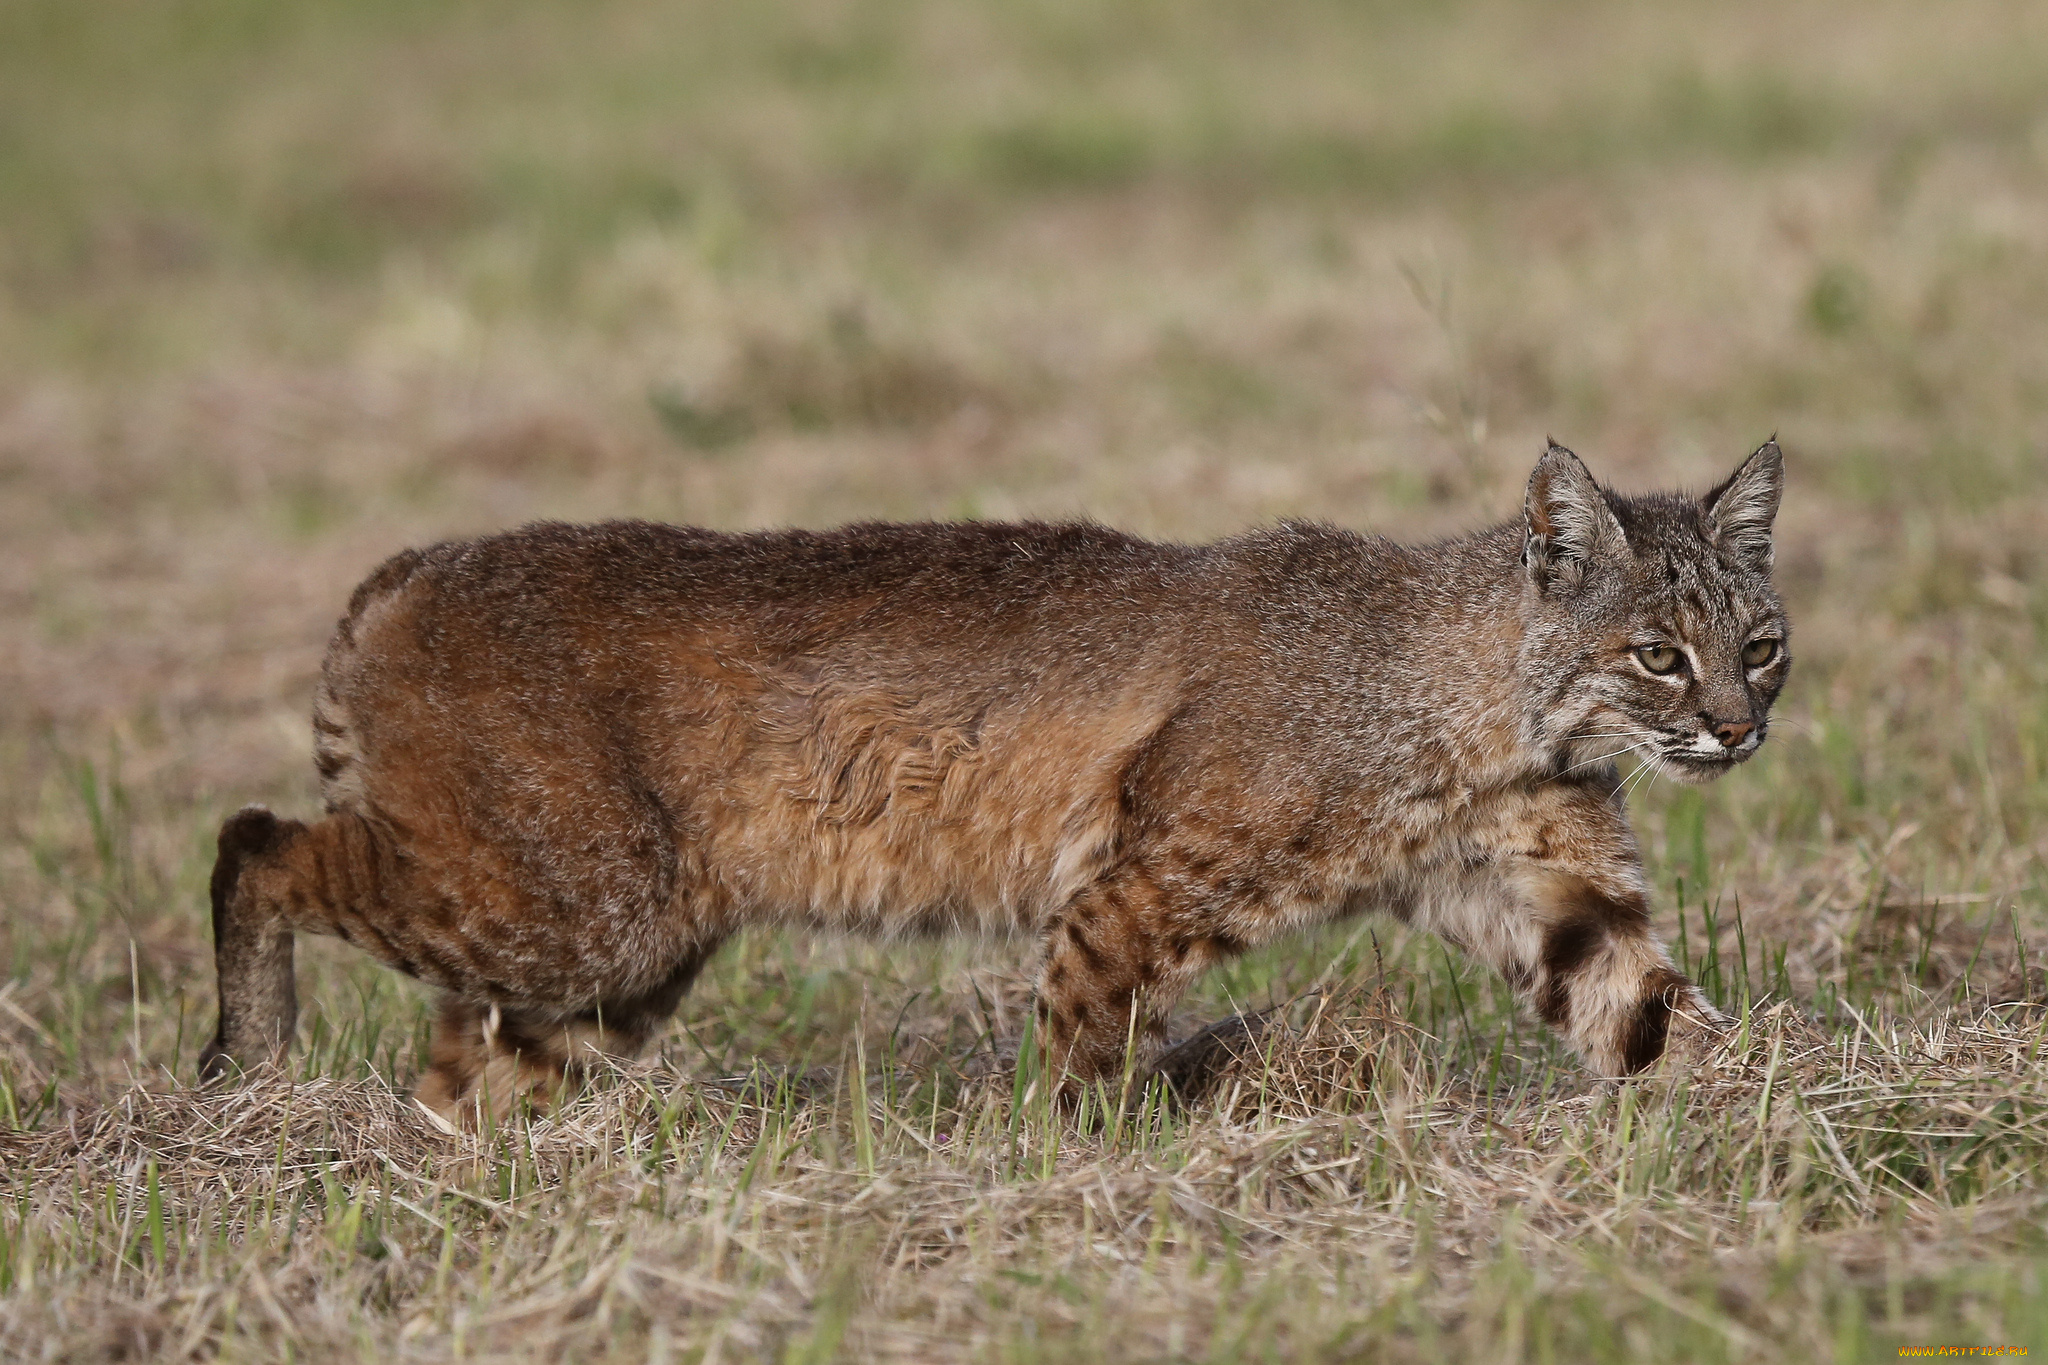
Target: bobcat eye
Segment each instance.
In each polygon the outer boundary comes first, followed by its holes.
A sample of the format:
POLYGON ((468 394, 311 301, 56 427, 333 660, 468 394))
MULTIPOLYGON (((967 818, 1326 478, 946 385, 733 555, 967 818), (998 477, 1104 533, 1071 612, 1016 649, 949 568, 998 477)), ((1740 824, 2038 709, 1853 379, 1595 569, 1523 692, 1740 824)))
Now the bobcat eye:
POLYGON ((1676 648, 1667 644, 1637 648, 1634 652, 1637 659, 1646 670, 1655 675, 1667 675, 1677 672, 1684 660, 1684 655, 1676 648))
POLYGON ((1772 638, 1761 638, 1748 643, 1742 652, 1742 660, 1746 667, 1755 668, 1763 666, 1776 657, 1779 647, 1779 641, 1772 638))

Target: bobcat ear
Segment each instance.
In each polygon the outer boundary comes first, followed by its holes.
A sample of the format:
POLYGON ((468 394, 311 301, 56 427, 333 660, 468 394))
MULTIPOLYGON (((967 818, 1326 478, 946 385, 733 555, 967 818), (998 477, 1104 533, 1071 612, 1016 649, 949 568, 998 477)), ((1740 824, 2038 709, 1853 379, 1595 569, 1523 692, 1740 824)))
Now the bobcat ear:
POLYGON ((1578 457, 1552 440, 1532 473, 1525 496, 1525 539, 1523 560, 1532 580, 1541 589, 1555 582, 1574 588, 1597 561, 1628 552, 1625 534, 1594 480, 1578 457))
POLYGON ((1780 505, 1783 483, 1783 458, 1774 437, 1755 451, 1731 476, 1702 499, 1702 509, 1711 541, 1754 567, 1768 570, 1773 562, 1773 523, 1780 505))

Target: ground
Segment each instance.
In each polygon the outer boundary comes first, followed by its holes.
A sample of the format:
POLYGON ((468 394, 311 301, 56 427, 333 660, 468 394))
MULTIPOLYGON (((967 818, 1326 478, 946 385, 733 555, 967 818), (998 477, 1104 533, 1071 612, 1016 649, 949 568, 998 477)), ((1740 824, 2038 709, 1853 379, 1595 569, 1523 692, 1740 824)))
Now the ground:
POLYGON ((778 6, 517 0, 17 0, 0 8, 0 1356, 12 1358, 879 1360, 1872 1360, 1937 1345, 2048 1349, 2048 887, 2048 550, 2048 9, 2020 4, 1491 4, 801 0, 778 6), (1209 1104, 1088 1129, 1049 1110, 1041 1076, 1011 1067, 1030 966, 1021 947, 744 940, 726 950, 647 1064, 600 1079, 557 1115, 454 1141, 407 1107, 429 1002, 339 944, 302 945, 302 1043, 288 1073, 202 1093, 192 1063, 213 1016, 204 886, 217 822, 245 800, 311 810, 308 710, 320 649, 354 582, 394 548, 546 517, 648 516, 730 527, 918 516, 1080 516, 1185 539, 1295 515, 1426 538, 1509 517, 1547 433, 1623 489, 1709 484, 1775 431, 1790 469, 1778 560, 1799 662, 1762 757, 1704 793, 1651 784, 1631 793, 1664 925, 1688 968, 1743 1025, 1722 1049, 1628 1086, 1591 1080, 1472 963, 1382 921, 1282 944, 1206 979, 1184 1019, 1277 1006, 1281 1024, 1209 1104))

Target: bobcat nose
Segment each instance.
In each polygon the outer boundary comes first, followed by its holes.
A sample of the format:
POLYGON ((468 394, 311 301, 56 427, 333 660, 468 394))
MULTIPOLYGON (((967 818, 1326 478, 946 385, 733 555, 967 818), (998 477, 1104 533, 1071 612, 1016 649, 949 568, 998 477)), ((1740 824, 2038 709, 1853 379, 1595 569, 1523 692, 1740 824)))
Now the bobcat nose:
POLYGON ((1715 722, 1711 731, 1724 748, 1733 748, 1739 745, 1755 728, 1754 722, 1715 722))

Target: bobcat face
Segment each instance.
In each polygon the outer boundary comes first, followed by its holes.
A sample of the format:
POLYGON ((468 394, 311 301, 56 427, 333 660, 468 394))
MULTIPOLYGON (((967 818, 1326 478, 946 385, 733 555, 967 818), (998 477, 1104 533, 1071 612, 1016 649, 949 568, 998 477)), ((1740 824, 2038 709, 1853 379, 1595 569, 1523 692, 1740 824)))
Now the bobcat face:
POLYGON ((1557 670, 1540 727, 1576 765, 1630 752, 1662 774, 1686 783, 1708 782, 1753 755, 1768 735, 1769 712, 1789 673, 1789 624, 1770 583, 1771 529, 1782 486, 1782 461, 1774 441, 1757 450, 1727 481, 1701 499, 1669 494, 1629 499, 1598 488, 1573 454, 1553 446, 1530 480, 1524 560, 1536 598, 1527 668, 1557 670))

